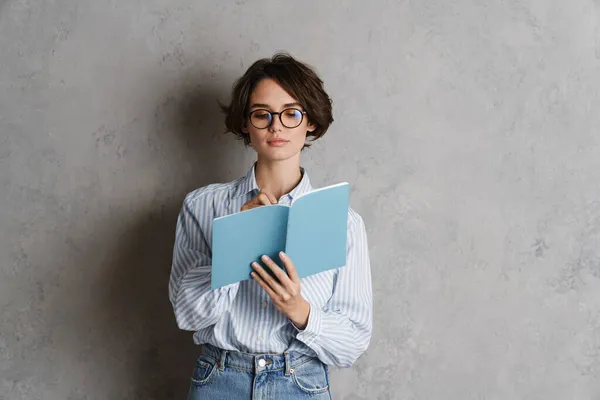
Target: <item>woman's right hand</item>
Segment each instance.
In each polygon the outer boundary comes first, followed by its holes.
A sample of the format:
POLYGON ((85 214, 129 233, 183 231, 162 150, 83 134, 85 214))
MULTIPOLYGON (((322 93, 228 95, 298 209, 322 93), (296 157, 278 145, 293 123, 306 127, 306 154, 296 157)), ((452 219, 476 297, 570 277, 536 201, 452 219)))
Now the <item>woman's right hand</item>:
POLYGON ((262 191, 261 190, 257 196, 249 200, 242 206, 240 211, 245 211, 254 208, 266 205, 277 204, 277 200, 274 196, 269 193, 262 191))

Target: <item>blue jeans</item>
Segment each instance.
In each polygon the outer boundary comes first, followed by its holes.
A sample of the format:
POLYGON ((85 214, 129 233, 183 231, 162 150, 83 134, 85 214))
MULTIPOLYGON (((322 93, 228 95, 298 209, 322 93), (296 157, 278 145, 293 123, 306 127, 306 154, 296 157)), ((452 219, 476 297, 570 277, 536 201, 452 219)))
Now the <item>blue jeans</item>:
POLYGON ((206 399, 255 400, 322 399, 331 400, 328 367, 318 359, 295 352, 274 355, 270 354, 251 354, 227 351, 205 344, 194 370, 188 400, 206 399))

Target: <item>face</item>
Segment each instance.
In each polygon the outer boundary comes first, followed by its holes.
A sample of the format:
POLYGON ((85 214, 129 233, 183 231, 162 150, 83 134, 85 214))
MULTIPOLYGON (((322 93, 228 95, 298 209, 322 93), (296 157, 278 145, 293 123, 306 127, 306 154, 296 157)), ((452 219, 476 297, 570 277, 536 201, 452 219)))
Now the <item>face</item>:
MULTIPOLYGON (((294 117, 299 120, 302 116, 302 121, 297 127, 289 128, 283 125, 278 115, 274 115, 271 123, 267 128, 258 129, 247 119, 244 132, 249 134, 251 145, 258 154, 259 159, 267 161, 281 161, 298 156, 305 143, 307 133, 315 130, 316 126, 309 123, 307 115, 294 114, 293 112, 287 112, 282 117, 287 126, 293 126, 294 117)), ((292 108, 305 111, 298 101, 287 93, 276 81, 267 78, 259 82, 250 96, 248 112, 259 110, 266 110, 272 112, 281 112, 287 109, 292 108)), ((262 111, 259 115, 255 115, 257 126, 260 119, 266 119, 270 116, 262 111)))

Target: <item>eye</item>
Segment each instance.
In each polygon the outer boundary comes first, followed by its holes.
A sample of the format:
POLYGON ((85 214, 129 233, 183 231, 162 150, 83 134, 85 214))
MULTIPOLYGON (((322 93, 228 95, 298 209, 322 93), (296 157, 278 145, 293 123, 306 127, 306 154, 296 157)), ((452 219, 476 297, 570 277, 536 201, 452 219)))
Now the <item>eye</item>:
POLYGON ((301 117, 301 113, 299 110, 295 110, 291 109, 292 110, 287 110, 285 114, 286 117, 295 118, 299 118, 301 117))
POLYGON ((252 118, 263 119, 268 119, 270 118, 270 114, 266 111, 262 110, 258 110, 258 111, 253 112, 252 116, 254 117, 252 118))

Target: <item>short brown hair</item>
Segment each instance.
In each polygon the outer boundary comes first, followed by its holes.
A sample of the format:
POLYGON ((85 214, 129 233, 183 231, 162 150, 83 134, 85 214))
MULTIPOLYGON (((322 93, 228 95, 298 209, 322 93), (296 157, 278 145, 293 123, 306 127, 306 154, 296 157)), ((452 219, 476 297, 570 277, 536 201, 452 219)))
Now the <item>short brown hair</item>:
MULTIPOLYGON (((264 79, 270 78, 276 81, 283 89, 300 102, 306 111, 308 120, 317 127, 313 132, 308 132, 307 136, 313 141, 323 136, 333 121, 332 112, 332 101, 324 89, 322 81, 313 68, 295 59, 287 53, 280 52, 275 54, 271 59, 263 58, 253 63, 244 74, 234 83, 231 98, 231 104, 220 106, 225 114, 225 124, 228 132, 235 134, 240 140, 244 140, 246 145, 250 145, 250 136, 241 130, 247 122, 247 115, 250 97, 257 84, 264 79)), ((305 147, 311 146, 306 143, 305 147)))

